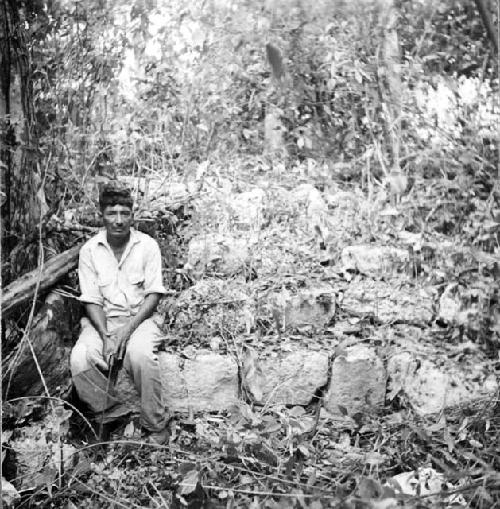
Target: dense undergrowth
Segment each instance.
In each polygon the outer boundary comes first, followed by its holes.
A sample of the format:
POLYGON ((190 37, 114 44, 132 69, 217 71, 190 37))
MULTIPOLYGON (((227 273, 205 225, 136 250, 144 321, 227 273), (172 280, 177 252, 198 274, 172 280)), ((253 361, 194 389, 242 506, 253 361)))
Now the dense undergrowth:
POLYGON ((368 508, 494 507, 498 500, 500 485, 498 474, 498 411, 488 402, 482 412, 468 414, 461 412, 427 421, 418 418, 409 411, 387 408, 381 416, 361 416, 346 429, 331 429, 328 417, 314 409, 275 407, 264 412, 244 406, 232 409, 226 413, 173 421, 171 442, 166 448, 143 443, 131 424, 116 431, 116 440, 110 443, 94 443, 83 445, 73 437, 70 442, 80 444, 61 475, 44 471, 46 485, 38 479, 38 488, 24 491, 17 507, 310 507, 368 508), (407 491, 413 495, 401 495, 402 486, 407 491))
MULTIPOLYGON (((39 400, 12 402, 4 414, 4 425, 13 430, 9 438, 15 438, 26 424, 34 423, 41 435, 49 434, 49 448, 57 452, 65 444, 73 445, 60 472, 53 465, 40 468, 35 479, 29 479, 20 499, 15 507, 280 507, 314 508, 329 507, 362 508, 494 507, 500 500, 498 469, 500 423, 497 400, 481 401, 473 408, 443 409, 440 415, 423 419, 413 412, 403 392, 393 394, 381 413, 348 415, 340 428, 315 400, 307 407, 255 406, 242 403, 226 412, 200 415, 175 415, 171 423, 172 436, 166 448, 145 444, 131 420, 114 429, 111 443, 100 443, 77 411, 59 412, 56 426, 37 427, 37 417, 54 412, 39 400)), ((432 340, 451 355, 478 347, 488 354, 488 369, 495 374, 498 369, 498 332, 496 325, 497 229, 485 230, 482 238, 464 235, 463 224, 481 230, 497 205, 496 189, 492 185, 489 195, 482 195, 482 182, 452 189, 457 195, 442 205, 449 215, 450 228, 444 228, 443 211, 437 213, 437 197, 443 196, 442 184, 450 182, 448 177, 419 179, 387 220, 388 197, 381 188, 368 203, 373 210, 357 210, 353 236, 342 242, 398 242, 400 232, 421 233, 430 252, 419 255, 420 264, 409 272, 416 285, 448 285, 455 281, 471 304, 481 304, 467 327, 433 323, 432 340)), ((167 324, 175 334, 169 348, 210 347, 210 337, 221 336, 221 350, 234 355, 233 342, 251 341, 253 347, 267 349, 279 346, 274 323, 257 323, 253 339, 233 329, 230 303, 224 316, 218 312, 193 335, 194 323, 167 324)), ((332 268, 318 257, 318 239, 305 235, 303 251, 292 250, 289 226, 298 224, 296 204, 275 200, 266 226, 280 251, 295 253, 296 274, 281 276, 278 286, 299 284, 301 279, 319 277, 332 268)), ((205 208, 201 216, 187 207, 174 232, 170 227, 158 236, 168 238, 173 254, 165 270, 178 295, 195 283, 182 268, 186 259, 186 243, 196 231, 204 231, 211 212, 205 208)), ((379 325, 357 320, 350 333, 355 338, 371 338, 379 325)), ((256 182, 255 176, 244 175, 249 161, 244 162, 236 179, 233 171, 229 176, 240 190, 256 182)), ((228 296, 228 289, 237 287, 241 274, 231 279, 221 279, 222 291, 213 297, 215 303, 228 296)), ((16 484, 15 457, 7 442, 5 468, 13 467, 7 478, 16 484)), ((331 177, 323 180, 323 190, 332 187, 356 190, 356 186, 331 177)), ((290 340, 328 344, 329 338, 306 334, 290 340)), ((305 181, 299 170, 285 185, 290 188, 305 181)), ((399 334, 412 334, 403 325, 399 334)), ((200 319, 209 317, 204 310, 200 319)))

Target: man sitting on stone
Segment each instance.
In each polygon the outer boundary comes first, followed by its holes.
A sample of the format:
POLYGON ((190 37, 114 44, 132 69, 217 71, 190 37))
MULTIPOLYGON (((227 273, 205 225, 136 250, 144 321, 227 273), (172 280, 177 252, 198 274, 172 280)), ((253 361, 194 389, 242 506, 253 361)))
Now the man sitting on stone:
POLYGON ((168 438, 167 427, 167 414, 162 398, 160 371, 157 351, 161 341, 161 334, 154 314, 162 294, 167 293, 162 281, 160 249, 156 241, 149 236, 132 228, 133 218, 133 201, 129 191, 114 184, 106 184, 100 194, 99 203, 104 229, 84 244, 80 252, 78 269, 81 293, 80 301, 84 303, 86 315, 82 320, 82 329, 79 338, 72 351, 70 361, 72 375, 77 393, 93 410, 91 401, 85 401, 85 392, 78 375, 93 367, 107 372, 111 354, 123 354, 123 368, 129 372, 140 395, 141 407, 141 424, 150 435, 150 439, 157 443, 164 443, 168 438))

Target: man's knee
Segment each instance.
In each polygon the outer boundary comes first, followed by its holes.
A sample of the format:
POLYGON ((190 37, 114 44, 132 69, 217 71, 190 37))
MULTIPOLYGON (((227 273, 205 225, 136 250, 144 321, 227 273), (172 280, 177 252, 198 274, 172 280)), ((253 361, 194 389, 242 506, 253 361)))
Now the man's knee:
POLYGON ((73 377, 82 372, 88 369, 87 350, 87 346, 78 342, 73 348, 70 355, 70 369, 73 377))
POLYGON ((130 339, 127 349, 127 354, 132 366, 150 365, 155 363, 159 360, 157 354, 158 346, 157 341, 155 341, 155 335, 145 328, 141 330, 138 329, 130 339))
POLYGON ((139 342, 133 342, 135 343, 130 343, 127 349, 127 355, 132 365, 140 365, 153 363, 158 361, 158 357, 156 351, 149 342, 144 342, 144 344, 140 344, 139 342))
POLYGON ((132 338, 137 337, 141 337, 147 338, 148 341, 155 341, 155 339, 161 336, 161 331, 159 326, 157 317, 150 317, 142 322, 134 332, 132 335, 132 338))
POLYGON ((141 324, 132 335, 127 346, 127 355, 132 366, 147 365, 158 363, 158 358, 157 354, 158 348, 161 342, 161 332, 158 326, 154 320, 150 318, 141 323, 141 324))

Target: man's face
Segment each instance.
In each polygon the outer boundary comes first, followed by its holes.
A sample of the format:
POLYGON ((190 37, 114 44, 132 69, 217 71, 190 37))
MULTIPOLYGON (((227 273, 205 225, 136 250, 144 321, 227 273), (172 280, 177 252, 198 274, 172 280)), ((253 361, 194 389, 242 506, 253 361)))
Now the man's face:
POLYGON ((103 223, 107 233, 108 239, 119 241, 122 240, 127 240, 129 235, 131 226, 133 221, 133 215, 132 210, 130 207, 122 205, 115 205, 113 206, 106 206, 102 212, 103 216, 103 223))

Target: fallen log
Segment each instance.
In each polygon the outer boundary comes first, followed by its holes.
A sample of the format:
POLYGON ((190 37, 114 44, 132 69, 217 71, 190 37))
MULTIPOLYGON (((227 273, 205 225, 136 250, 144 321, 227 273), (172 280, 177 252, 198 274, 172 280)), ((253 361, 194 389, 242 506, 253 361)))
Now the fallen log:
POLYGON ((38 268, 20 277, 3 289, 1 300, 2 314, 3 318, 7 318, 12 311, 18 306, 28 301, 34 295, 38 280, 40 280, 39 292, 43 292, 52 286, 63 276, 71 270, 76 267, 78 260, 78 254, 81 246, 76 246, 64 252, 49 259, 44 265, 42 269, 38 268))
POLYGON ((17 344, 2 361, 2 383, 4 391, 4 398, 44 395, 45 391, 44 384, 52 397, 67 393, 71 383, 69 367, 69 358, 72 347, 76 339, 81 311, 80 303, 74 299, 66 297, 54 292, 50 292, 40 310, 34 317, 31 329, 28 334, 29 341, 33 349, 33 353, 26 338, 17 344), (34 355, 37 360, 35 364, 34 355))

